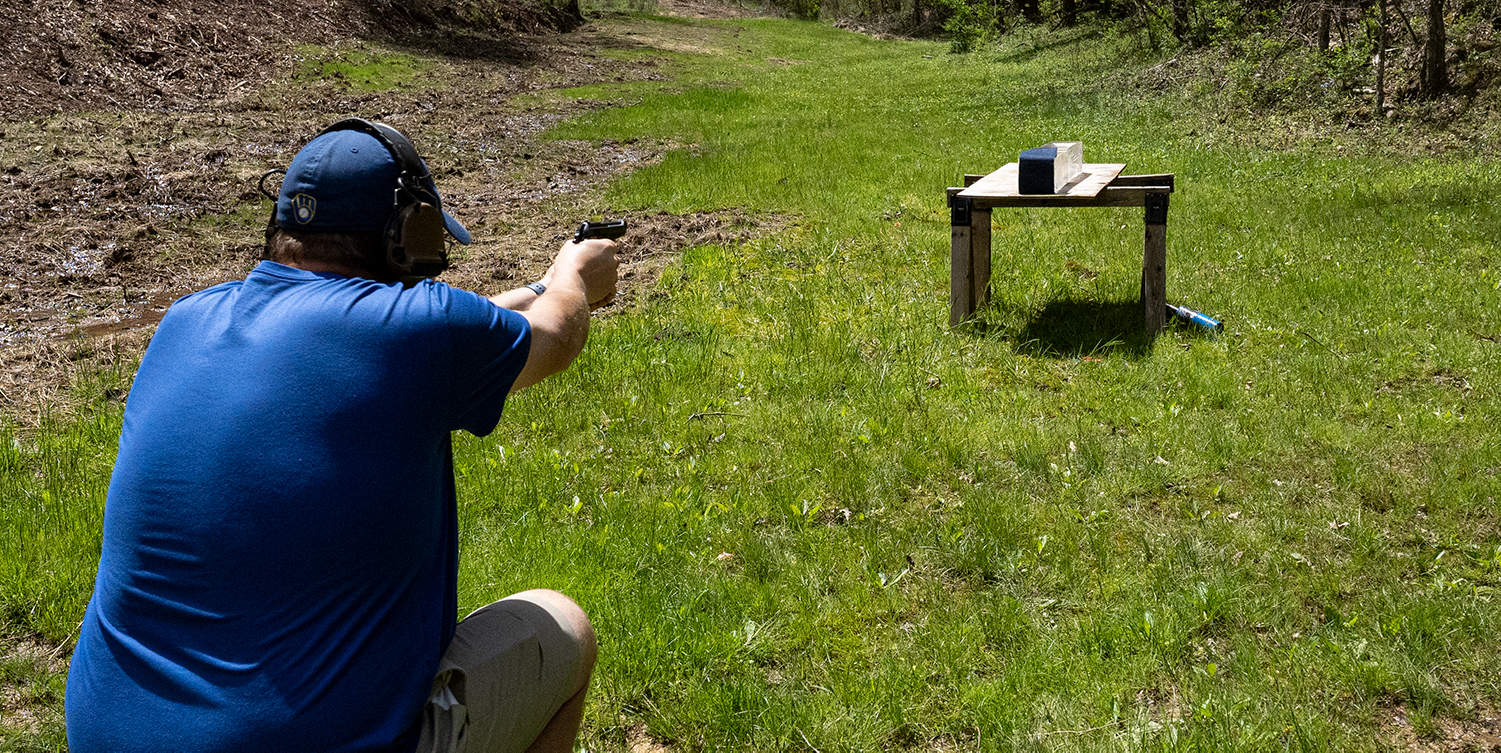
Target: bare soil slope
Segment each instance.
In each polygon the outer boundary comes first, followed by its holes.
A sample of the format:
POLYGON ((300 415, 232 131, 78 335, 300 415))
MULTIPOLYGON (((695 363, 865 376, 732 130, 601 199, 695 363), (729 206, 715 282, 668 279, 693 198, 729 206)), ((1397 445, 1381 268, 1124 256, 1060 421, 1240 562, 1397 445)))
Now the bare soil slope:
POLYGON ((292 4, 271 4, 240 0, 18 0, 0 20, 0 67, 7 79, 7 95, 0 103, 0 118, 123 108, 191 109, 264 83, 289 42, 325 43, 343 39, 382 38, 457 48, 483 34, 492 42, 510 36, 574 30, 584 22, 575 0, 299 0, 292 4))
MULTIPOLYGON (((269 205, 256 191, 257 178, 268 169, 285 166, 311 135, 335 120, 353 115, 387 121, 412 137, 432 168, 451 210, 472 230, 478 242, 458 252, 445 281, 490 293, 536 279, 573 223, 605 212, 596 190, 609 178, 653 161, 674 144, 559 142, 537 136, 568 113, 604 104, 518 105, 516 98, 554 88, 663 78, 653 57, 602 55, 611 49, 650 49, 652 36, 609 34, 589 25, 566 35, 549 29, 573 24, 566 10, 547 14, 519 6, 511 19, 490 20, 483 29, 457 26, 440 18, 456 5, 379 5, 351 0, 308 0, 296 6, 266 6, 246 0, 178 0, 157 4, 39 0, 0 21, 0 76, 9 94, 0 108, 0 419, 28 423, 98 397, 98 384, 80 377, 111 368, 128 376, 153 326, 173 299, 215 282, 242 276, 255 262, 269 205), (354 80, 326 62, 395 57, 413 67, 404 78, 386 83, 354 80)), ((662 255, 694 242, 748 237, 756 223, 739 216, 632 217, 637 232, 628 237, 623 304, 659 268, 662 255)), ((704 31, 680 29, 700 42, 704 31)))
POLYGON ((371 31, 366 8, 339 0, 305 0, 293 6, 268 5, 244 0, 175 0, 168 2, 21 0, 21 7, 0 19, 0 67, 7 79, 7 96, 0 103, 0 115, 9 118, 111 109, 184 109, 225 97, 265 81, 287 41, 366 36, 371 31))

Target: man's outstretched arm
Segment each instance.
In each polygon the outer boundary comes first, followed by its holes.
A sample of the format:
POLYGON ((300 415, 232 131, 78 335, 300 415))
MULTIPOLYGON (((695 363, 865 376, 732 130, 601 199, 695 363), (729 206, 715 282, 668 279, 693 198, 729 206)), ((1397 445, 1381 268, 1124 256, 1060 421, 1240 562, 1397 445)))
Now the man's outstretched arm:
POLYGON ((528 320, 532 330, 531 345, 527 362, 511 389, 513 393, 567 368, 582 350, 587 339, 590 311, 609 302, 614 297, 618 268, 613 242, 606 240, 589 240, 582 243, 569 242, 564 245, 541 282, 547 287, 541 296, 526 287, 493 296, 490 300, 498 305, 515 310, 528 320))

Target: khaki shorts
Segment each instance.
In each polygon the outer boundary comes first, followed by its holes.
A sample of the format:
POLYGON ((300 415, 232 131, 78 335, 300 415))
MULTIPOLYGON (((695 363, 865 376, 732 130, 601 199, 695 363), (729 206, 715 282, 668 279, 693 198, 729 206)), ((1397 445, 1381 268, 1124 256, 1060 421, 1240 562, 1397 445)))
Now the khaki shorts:
POLYGON ((477 609, 457 625, 454 638, 441 660, 424 716, 417 753, 507 753, 524 751, 587 679, 580 636, 570 633, 568 620, 555 613, 546 602, 527 599, 526 594, 518 594, 477 609))

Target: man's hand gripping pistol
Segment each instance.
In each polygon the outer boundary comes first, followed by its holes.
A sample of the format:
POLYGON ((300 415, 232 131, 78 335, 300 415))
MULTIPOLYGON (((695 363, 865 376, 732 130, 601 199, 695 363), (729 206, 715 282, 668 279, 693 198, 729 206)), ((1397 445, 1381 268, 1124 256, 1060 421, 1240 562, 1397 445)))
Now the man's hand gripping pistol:
POLYGON ((581 222, 574 237, 574 242, 579 243, 591 239, 600 239, 619 240, 627 231, 627 221, 622 219, 593 222, 589 221, 581 222))

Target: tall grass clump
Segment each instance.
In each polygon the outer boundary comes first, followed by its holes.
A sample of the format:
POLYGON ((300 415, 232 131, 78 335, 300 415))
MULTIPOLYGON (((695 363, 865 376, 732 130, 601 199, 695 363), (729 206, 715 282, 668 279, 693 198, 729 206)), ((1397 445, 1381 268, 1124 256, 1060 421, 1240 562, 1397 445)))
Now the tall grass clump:
POLYGON ((100 551, 103 505, 120 426, 118 411, 106 409, 75 419, 45 419, 39 429, 22 431, 8 424, 0 424, 0 540, 6 541, 4 558, 0 558, 0 599, 6 631, 38 635, 55 644, 73 636, 92 589, 100 551))

